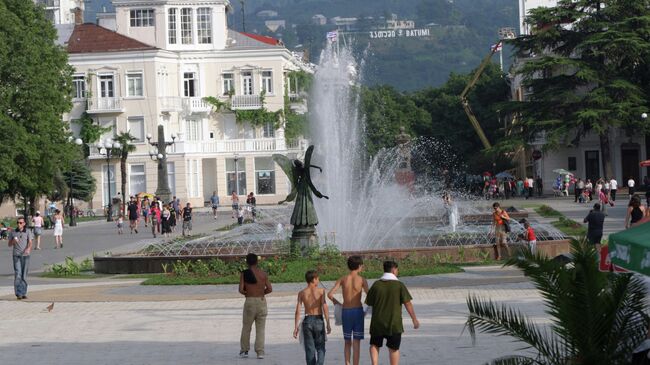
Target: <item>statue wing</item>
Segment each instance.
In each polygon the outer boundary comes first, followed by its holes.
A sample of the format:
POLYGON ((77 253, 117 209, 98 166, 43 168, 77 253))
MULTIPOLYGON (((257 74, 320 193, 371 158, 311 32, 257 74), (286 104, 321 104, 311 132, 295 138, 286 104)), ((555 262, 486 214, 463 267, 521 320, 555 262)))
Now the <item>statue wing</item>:
POLYGON ((296 189, 298 181, 292 161, 287 157, 283 155, 279 154, 273 154, 272 157, 275 162, 280 166, 285 173, 289 179, 292 185, 292 190, 285 200, 278 203, 281 204, 285 202, 289 202, 294 200, 297 194, 297 189, 296 189))
POLYGON ((311 165, 311 159, 313 152, 315 146, 312 145, 308 147, 305 156, 305 171, 308 184, 314 195, 320 198, 324 198, 329 199, 329 197, 324 195, 318 191, 312 182, 311 178, 310 169, 313 167, 317 168, 322 171, 321 167, 311 165))

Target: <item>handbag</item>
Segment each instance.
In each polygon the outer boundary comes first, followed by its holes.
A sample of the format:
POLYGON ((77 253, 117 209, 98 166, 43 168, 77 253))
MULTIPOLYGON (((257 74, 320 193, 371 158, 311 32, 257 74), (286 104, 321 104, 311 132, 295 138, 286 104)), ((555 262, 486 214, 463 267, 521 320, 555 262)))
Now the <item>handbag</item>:
POLYGON ((510 219, 503 219, 504 230, 506 233, 510 233, 511 231, 509 220, 510 219))

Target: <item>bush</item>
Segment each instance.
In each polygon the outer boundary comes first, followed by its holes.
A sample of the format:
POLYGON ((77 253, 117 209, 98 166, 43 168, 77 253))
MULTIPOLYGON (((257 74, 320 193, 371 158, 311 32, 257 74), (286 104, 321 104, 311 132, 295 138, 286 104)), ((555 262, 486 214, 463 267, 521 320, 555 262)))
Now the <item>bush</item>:
POLYGON ((227 263, 226 264, 223 260, 216 258, 209 260, 208 264, 210 271, 218 275, 223 275, 230 274, 230 269, 227 263))

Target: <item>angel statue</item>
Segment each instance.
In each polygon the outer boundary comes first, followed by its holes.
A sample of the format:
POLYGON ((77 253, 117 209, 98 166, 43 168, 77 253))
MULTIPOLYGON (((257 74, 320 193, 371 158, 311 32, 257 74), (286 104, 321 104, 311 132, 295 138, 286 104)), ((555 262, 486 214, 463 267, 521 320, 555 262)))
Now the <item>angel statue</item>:
POLYGON ((290 180, 292 185, 292 190, 285 200, 278 203, 290 202, 295 200, 295 204, 290 221, 294 228, 293 230, 292 241, 299 241, 306 240, 302 243, 307 245, 310 238, 315 234, 315 230, 314 226, 318 224, 317 214, 315 210, 311 193, 312 192, 319 198, 324 198, 329 199, 329 197, 322 194, 314 187, 310 175, 310 168, 318 168, 322 173, 322 168, 311 164, 311 159, 314 148, 313 144, 306 151, 304 163, 297 159, 291 160, 284 155, 274 154, 273 159, 283 170, 290 180))

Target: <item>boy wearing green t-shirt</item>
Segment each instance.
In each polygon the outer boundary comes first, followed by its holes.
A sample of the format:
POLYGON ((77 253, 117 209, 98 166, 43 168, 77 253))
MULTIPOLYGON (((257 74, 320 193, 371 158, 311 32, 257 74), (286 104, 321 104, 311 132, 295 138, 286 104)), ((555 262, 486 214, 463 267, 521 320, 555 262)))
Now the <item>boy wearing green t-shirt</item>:
POLYGON ((398 271, 398 266, 396 262, 392 261, 385 261, 383 265, 384 269, 384 273, 382 277, 373 284, 368 293, 366 299, 366 304, 372 307, 372 314, 370 326, 370 354, 372 365, 378 365, 379 348, 383 346, 383 340, 386 339, 386 345, 389 350, 390 365, 395 365, 399 364, 399 349, 401 341, 401 335, 404 331, 402 321, 402 313, 401 306, 404 305, 412 320, 414 329, 419 329, 419 322, 416 317, 413 306, 411 302, 412 298, 405 285, 397 279, 398 271))

